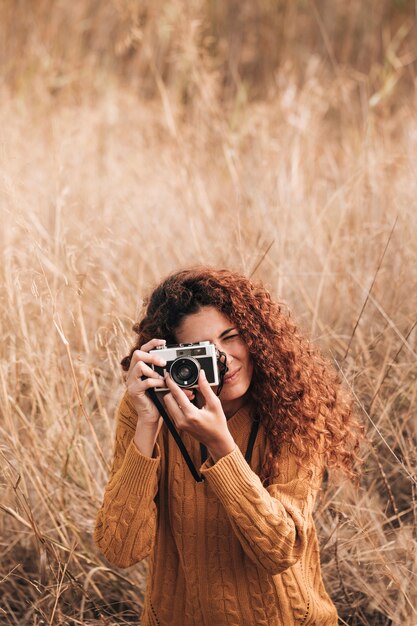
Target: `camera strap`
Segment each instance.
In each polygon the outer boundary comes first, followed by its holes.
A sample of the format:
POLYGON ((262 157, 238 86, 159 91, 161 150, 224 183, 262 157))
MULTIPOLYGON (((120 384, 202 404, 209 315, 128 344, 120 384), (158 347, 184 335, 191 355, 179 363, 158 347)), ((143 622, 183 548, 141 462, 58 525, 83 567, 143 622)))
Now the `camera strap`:
MULTIPOLYGON (((204 477, 199 474, 183 442, 165 408, 159 399, 154 389, 151 388, 146 391, 147 394, 158 409, 169 431, 172 435, 192 475, 197 482, 201 482, 204 481, 204 477)), ((259 420, 254 420, 252 426, 245 455, 245 459, 250 466, 253 449, 259 426, 259 420)), ((207 447, 200 443, 201 457, 203 463, 207 458, 207 447)))

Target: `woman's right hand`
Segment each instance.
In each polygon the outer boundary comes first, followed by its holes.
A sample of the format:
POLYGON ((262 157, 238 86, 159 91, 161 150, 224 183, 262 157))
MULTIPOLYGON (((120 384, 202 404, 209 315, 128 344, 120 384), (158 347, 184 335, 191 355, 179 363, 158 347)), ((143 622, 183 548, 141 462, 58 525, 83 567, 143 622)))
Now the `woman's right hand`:
POLYGON ((164 378, 153 369, 149 364, 153 364, 163 367, 167 364, 158 354, 149 354, 149 351, 159 346, 165 345, 165 340, 155 338, 141 346, 140 350, 135 350, 132 356, 130 366, 125 379, 125 383, 129 400, 135 409, 138 415, 138 426, 157 426, 159 421, 159 411, 145 392, 151 388, 165 387, 165 383, 164 378), (142 376, 148 377, 142 381, 142 376))
MULTIPOLYGON (((128 398, 136 411, 138 418, 134 440, 137 447, 142 454, 151 457, 154 449, 155 442, 163 422, 163 418, 159 415, 159 411, 145 392, 151 388, 166 388, 166 381, 149 365, 153 364, 165 368, 166 362, 156 353, 150 355, 149 351, 159 346, 165 345, 165 340, 155 338, 141 346, 140 350, 135 350, 132 356, 130 366, 125 378, 128 398), (143 381, 142 376, 146 377, 143 381)), ((194 397, 194 393, 191 389, 184 392, 191 401, 194 397)))

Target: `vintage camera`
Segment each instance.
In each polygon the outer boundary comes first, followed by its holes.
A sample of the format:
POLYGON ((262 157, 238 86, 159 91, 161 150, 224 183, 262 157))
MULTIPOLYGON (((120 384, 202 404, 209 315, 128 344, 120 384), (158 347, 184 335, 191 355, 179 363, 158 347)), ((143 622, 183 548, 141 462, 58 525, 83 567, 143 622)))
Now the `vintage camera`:
MULTIPOLYGON (((168 372, 177 385, 183 388, 190 389, 198 387, 198 380, 200 369, 205 371, 207 381, 211 385, 219 385, 218 361, 219 355, 215 345, 206 340, 202 342, 196 343, 162 346, 150 351, 149 354, 156 354, 167 362, 165 367, 151 364, 151 368, 163 376, 168 372)), ((160 388, 154 389, 159 392, 168 390, 166 387, 160 388)))

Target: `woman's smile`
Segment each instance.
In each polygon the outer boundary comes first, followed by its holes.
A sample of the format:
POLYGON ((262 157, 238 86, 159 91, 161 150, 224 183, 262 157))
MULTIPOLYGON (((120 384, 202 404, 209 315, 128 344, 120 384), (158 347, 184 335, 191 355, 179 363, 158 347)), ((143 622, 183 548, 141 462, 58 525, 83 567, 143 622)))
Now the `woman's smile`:
POLYGON ((240 368, 233 372, 229 372, 225 375, 224 380, 224 384, 231 384, 237 380, 240 370, 240 368))

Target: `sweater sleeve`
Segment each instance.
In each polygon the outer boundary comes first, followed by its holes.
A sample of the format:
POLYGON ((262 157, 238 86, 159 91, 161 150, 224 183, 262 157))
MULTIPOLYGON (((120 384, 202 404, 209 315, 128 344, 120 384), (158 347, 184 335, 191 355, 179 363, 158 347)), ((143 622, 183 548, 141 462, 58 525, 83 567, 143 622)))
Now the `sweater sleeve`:
POLYGON ((157 510, 155 499, 157 494, 160 463, 160 450, 158 444, 156 444, 153 458, 142 455, 133 440, 138 415, 124 397, 118 407, 116 414, 116 432, 113 459, 108 481, 105 490, 102 504, 97 514, 93 536, 95 544, 110 563, 122 568, 127 568, 142 560, 150 553, 156 532, 157 510))
POLYGON ((237 445, 235 450, 218 461, 213 465, 209 458, 201 468, 202 474, 225 508, 233 529, 246 553, 253 561, 273 575, 278 574, 295 564, 300 558, 306 546, 308 526, 322 475, 322 468, 317 466, 310 472, 299 467, 289 454, 285 451, 280 468, 280 480, 265 488, 256 473, 251 470, 237 445))

